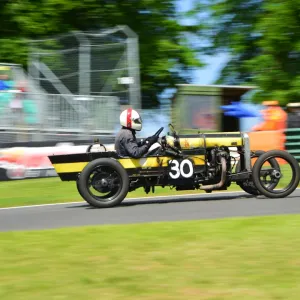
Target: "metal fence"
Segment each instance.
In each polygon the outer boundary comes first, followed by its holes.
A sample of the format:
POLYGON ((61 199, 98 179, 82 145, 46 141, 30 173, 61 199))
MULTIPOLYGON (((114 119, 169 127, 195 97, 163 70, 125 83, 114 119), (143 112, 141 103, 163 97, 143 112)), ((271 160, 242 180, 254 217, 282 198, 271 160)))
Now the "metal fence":
POLYGON ((72 95, 50 94, 18 93, 11 91, 2 91, 0 94, 0 142, 28 141, 37 140, 49 140, 53 138, 57 139, 68 136, 78 139, 101 134, 113 134, 118 122, 118 118, 120 113, 119 98, 110 96, 90 96, 72 95))
POLYGON ((287 128, 285 131, 286 138, 285 145, 286 150, 296 158, 299 163, 300 161, 300 128, 287 128))
POLYGON ((120 104, 131 105, 138 109, 141 108, 139 62, 138 37, 128 26, 117 26, 116 27, 94 32, 70 32, 70 33, 43 40, 34 40, 30 42, 29 69, 29 75, 34 79, 36 83, 48 93, 53 94, 70 94, 91 95, 114 96, 120 98, 120 104))

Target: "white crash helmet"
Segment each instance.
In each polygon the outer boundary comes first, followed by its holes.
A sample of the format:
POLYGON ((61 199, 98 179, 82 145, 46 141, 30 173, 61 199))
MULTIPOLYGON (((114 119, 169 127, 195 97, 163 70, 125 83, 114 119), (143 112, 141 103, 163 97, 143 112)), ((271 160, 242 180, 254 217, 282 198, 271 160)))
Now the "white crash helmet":
POLYGON ((138 112, 137 111, 132 109, 133 108, 129 108, 125 110, 120 114, 120 122, 121 126, 132 129, 138 131, 140 131, 142 128, 142 120, 138 112))

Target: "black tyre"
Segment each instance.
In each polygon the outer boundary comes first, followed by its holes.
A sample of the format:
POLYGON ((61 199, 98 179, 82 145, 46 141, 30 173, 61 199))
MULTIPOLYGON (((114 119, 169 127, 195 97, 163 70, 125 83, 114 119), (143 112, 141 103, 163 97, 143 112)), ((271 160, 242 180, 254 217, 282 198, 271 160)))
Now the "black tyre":
MULTIPOLYGON (((254 180, 249 179, 248 180, 244 180, 236 183, 244 190, 244 191, 252 195, 259 196, 257 195, 261 195, 260 191, 257 189, 253 181, 254 180)), ((256 158, 257 158, 266 152, 261 150, 260 150, 256 150, 251 156, 251 159, 256 158)), ((279 169, 280 169, 280 167, 276 160, 274 159, 273 158, 270 162, 273 167, 279 169)), ((239 160, 236 166, 236 172, 240 172, 241 170, 241 163, 239 160)), ((274 182, 274 187, 272 188, 275 188, 276 184, 274 182)), ((251 166, 253 169, 253 166, 251 162, 251 166)))
MULTIPOLYGON (((254 195, 256 196, 261 194, 255 186, 253 181, 248 179, 249 180, 244 180, 236 183, 244 190, 244 191, 252 195, 254 195)), ((265 153, 265 151, 258 150, 260 151, 255 151, 251 158, 256 158, 265 153)), ((239 160, 236 166, 236 172, 240 172, 241 170, 241 164, 240 160, 239 160)))
POLYGON ((300 170, 299 165, 297 161, 292 155, 285 151, 281 150, 273 150, 265 153, 260 156, 255 163, 253 167, 252 174, 252 178, 255 185, 259 192, 263 195, 269 198, 283 198, 289 195, 298 187, 300 179, 300 170), (264 164, 269 161, 275 159, 280 159, 287 162, 278 169, 272 166, 268 168, 264 169, 264 164), (288 182, 286 188, 278 189, 286 183, 285 182, 289 175, 291 176, 291 180, 288 182), (282 173, 287 169, 287 177, 282 173), (283 177, 284 179, 281 185, 280 182, 283 177), (266 180, 270 177, 270 181, 266 180), (279 188, 275 190, 275 187, 279 188))
POLYGON ((79 184, 79 177, 76 181, 76 184, 77 190, 81 197, 84 199, 83 194, 82 196, 79 184))
POLYGON ((85 201, 94 207, 101 208, 105 208, 117 206, 123 201, 127 194, 129 189, 129 178, 126 171, 118 161, 108 158, 101 158, 92 161, 83 169, 77 182, 78 191, 85 201))

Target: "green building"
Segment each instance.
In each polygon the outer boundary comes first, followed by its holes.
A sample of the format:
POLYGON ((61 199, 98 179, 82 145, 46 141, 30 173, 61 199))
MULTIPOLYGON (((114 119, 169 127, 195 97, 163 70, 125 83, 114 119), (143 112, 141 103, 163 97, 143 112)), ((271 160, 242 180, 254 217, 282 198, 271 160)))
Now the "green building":
POLYGON ((256 88, 253 86, 205 85, 179 84, 177 87, 177 91, 172 101, 172 122, 178 132, 183 133, 195 133, 199 131, 204 132, 226 132, 239 131, 239 119, 234 117, 225 116, 220 106, 224 105, 228 105, 233 101, 237 102, 241 101, 242 96, 249 91, 256 88))

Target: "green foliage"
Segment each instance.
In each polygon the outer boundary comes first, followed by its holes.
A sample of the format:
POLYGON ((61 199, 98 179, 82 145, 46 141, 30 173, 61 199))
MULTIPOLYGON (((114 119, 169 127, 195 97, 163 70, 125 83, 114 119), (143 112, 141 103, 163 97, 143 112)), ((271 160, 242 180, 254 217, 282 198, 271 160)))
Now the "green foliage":
POLYGON ((255 77, 255 81, 263 91, 269 92, 272 97, 278 99, 283 106, 289 102, 300 101, 299 81, 300 69, 300 54, 299 50, 300 34, 300 1, 289 1, 280 2, 275 1, 270 1, 263 6, 266 12, 265 16, 258 21, 256 25, 258 30, 263 34, 263 38, 257 43, 261 50, 261 55, 251 59, 249 62, 249 66, 253 71, 255 77))
POLYGON ((28 42, 23 41, 29 39, 44 38, 74 30, 86 31, 111 27, 118 25, 128 25, 139 37, 143 106, 152 106, 158 103, 157 95, 167 88, 171 88, 177 83, 185 83, 190 80, 189 73, 185 71, 190 68, 203 66, 196 56, 197 52, 190 47, 186 40, 186 34, 197 34, 199 30, 198 26, 185 26, 180 24, 180 18, 176 13, 175 0, 156 1, 152 0, 133 0, 129 1, 117 0, 39 0, 6 1, 2 0, 0 6, 0 61, 20 63, 26 67, 28 51, 28 42))
MULTIPOLYGON (((211 43, 205 51, 211 55, 225 50, 231 57, 221 73, 218 83, 231 84, 252 84, 258 86, 259 90, 255 95, 254 101, 273 99, 278 99, 283 106, 288 102, 300 101, 299 79, 300 73, 300 0, 294 0, 280 1, 276 0, 265 1, 261 0, 213 0, 207 2, 206 9, 210 10, 210 18, 198 22, 207 24, 207 37, 211 43)), ((194 15, 198 14, 196 5, 194 15)))
MULTIPOLYGON (((260 54, 260 50, 256 43, 261 38, 256 30, 255 23, 259 20, 263 13, 260 0, 213 0, 206 2, 205 9, 209 11, 209 16, 198 21, 206 24, 206 32, 205 37, 210 41, 209 45, 205 48, 205 53, 213 55, 222 52, 226 52, 230 55, 230 59, 222 70, 217 83, 230 84, 244 84, 252 82, 252 72, 244 63, 260 54)), ((198 5, 203 9, 203 4, 197 4, 194 10, 194 15, 198 15, 198 5)))

